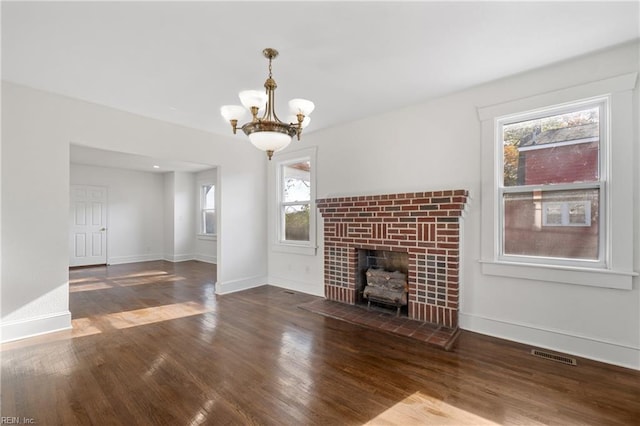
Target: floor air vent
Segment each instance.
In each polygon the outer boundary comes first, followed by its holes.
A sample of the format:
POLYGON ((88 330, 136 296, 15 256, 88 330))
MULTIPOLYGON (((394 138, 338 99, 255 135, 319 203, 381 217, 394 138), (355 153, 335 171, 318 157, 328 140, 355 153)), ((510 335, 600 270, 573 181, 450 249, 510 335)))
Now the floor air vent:
POLYGON ((569 365, 577 365, 576 359, 560 355, 555 354, 541 350, 536 349, 532 349, 531 354, 538 357, 554 361, 569 365))

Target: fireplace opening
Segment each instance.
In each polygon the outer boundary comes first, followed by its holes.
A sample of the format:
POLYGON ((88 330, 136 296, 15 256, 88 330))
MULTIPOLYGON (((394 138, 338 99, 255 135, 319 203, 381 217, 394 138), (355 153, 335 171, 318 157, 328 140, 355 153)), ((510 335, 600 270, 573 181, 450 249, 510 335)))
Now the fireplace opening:
POLYGON ((408 316, 407 302, 408 298, 407 290, 408 268, 408 252, 401 252, 380 250, 358 249, 358 268, 356 276, 356 304, 366 305, 370 308, 394 312, 399 316, 408 316))

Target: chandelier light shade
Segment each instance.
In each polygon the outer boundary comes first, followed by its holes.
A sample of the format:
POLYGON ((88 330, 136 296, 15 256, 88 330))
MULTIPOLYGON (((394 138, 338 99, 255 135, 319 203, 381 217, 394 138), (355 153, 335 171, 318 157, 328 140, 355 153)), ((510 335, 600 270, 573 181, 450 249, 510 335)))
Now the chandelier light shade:
POLYGON ((251 143, 257 148, 266 152, 270 161, 274 153, 287 147, 295 135, 299 141, 303 130, 310 122, 309 115, 315 107, 314 103, 305 99, 293 99, 289 101, 290 115, 287 116, 286 121, 281 121, 275 113, 275 90, 277 86, 272 76, 272 60, 278 56, 277 50, 270 48, 263 49, 263 55, 269 60, 268 77, 264 84, 265 90, 247 90, 239 92, 240 101, 242 105, 226 105, 221 107, 221 114, 231 124, 234 135, 239 127, 248 136, 251 143), (252 120, 240 126, 237 124, 245 117, 247 112, 251 113, 252 120))

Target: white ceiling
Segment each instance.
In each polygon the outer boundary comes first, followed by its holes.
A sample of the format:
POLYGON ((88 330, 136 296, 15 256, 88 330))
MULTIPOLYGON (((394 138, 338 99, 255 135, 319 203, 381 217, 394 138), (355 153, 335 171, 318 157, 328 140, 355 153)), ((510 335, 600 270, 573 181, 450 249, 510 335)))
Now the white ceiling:
POLYGON ((273 62, 273 74, 278 84, 276 108, 285 117, 287 100, 294 97, 309 98, 316 103, 309 132, 406 106, 640 37, 639 2, 449 2, 98 2, 2 2, 2 76, 5 80, 224 135, 230 135, 230 126, 219 116, 220 105, 236 103, 238 90, 261 87, 267 75, 267 62, 260 51, 267 46, 280 50, 280 56, 273 62))
POLYGON ((215 166, 204 164, 199 164, 163 158, 155 158, 144 156, 98 149, 79 145, 72 144, 70 147, 70 162, 74 164, 78 164, 125 169, 156 173, 175 172, 197 172, 213 168, 215 166))

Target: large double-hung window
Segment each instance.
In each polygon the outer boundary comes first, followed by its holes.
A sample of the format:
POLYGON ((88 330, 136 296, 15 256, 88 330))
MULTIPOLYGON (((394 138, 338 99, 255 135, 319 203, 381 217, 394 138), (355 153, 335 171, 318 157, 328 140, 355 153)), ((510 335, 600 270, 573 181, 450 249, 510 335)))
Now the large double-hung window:
POLYGON ((623 289, 632 289, 632 277, 637 275, 633 270, 633 245, 634 119, 633 93, 638 73, 630 73, 478 108, 482 134, 481 241, 481 264, 483 274, 540 281, 623 289))
POLYGON ((315 149, 305 149, 286 153, 278 153, 274 158, 273 168, 275 181, 276 195, 276 218, 274 250, 300 254, 315 255, 316 248, 315 175, 316 154, 315 149))
POLYGON ((498 122, 498 143, 502 145, 501 175, 499 179, 500 221, 500 259, 552 264, 593 266, 605 264, 606 210, 606 192, 607 172, 606 168, 607 136, 607 99, 600 99, 501 118, 498 122))

